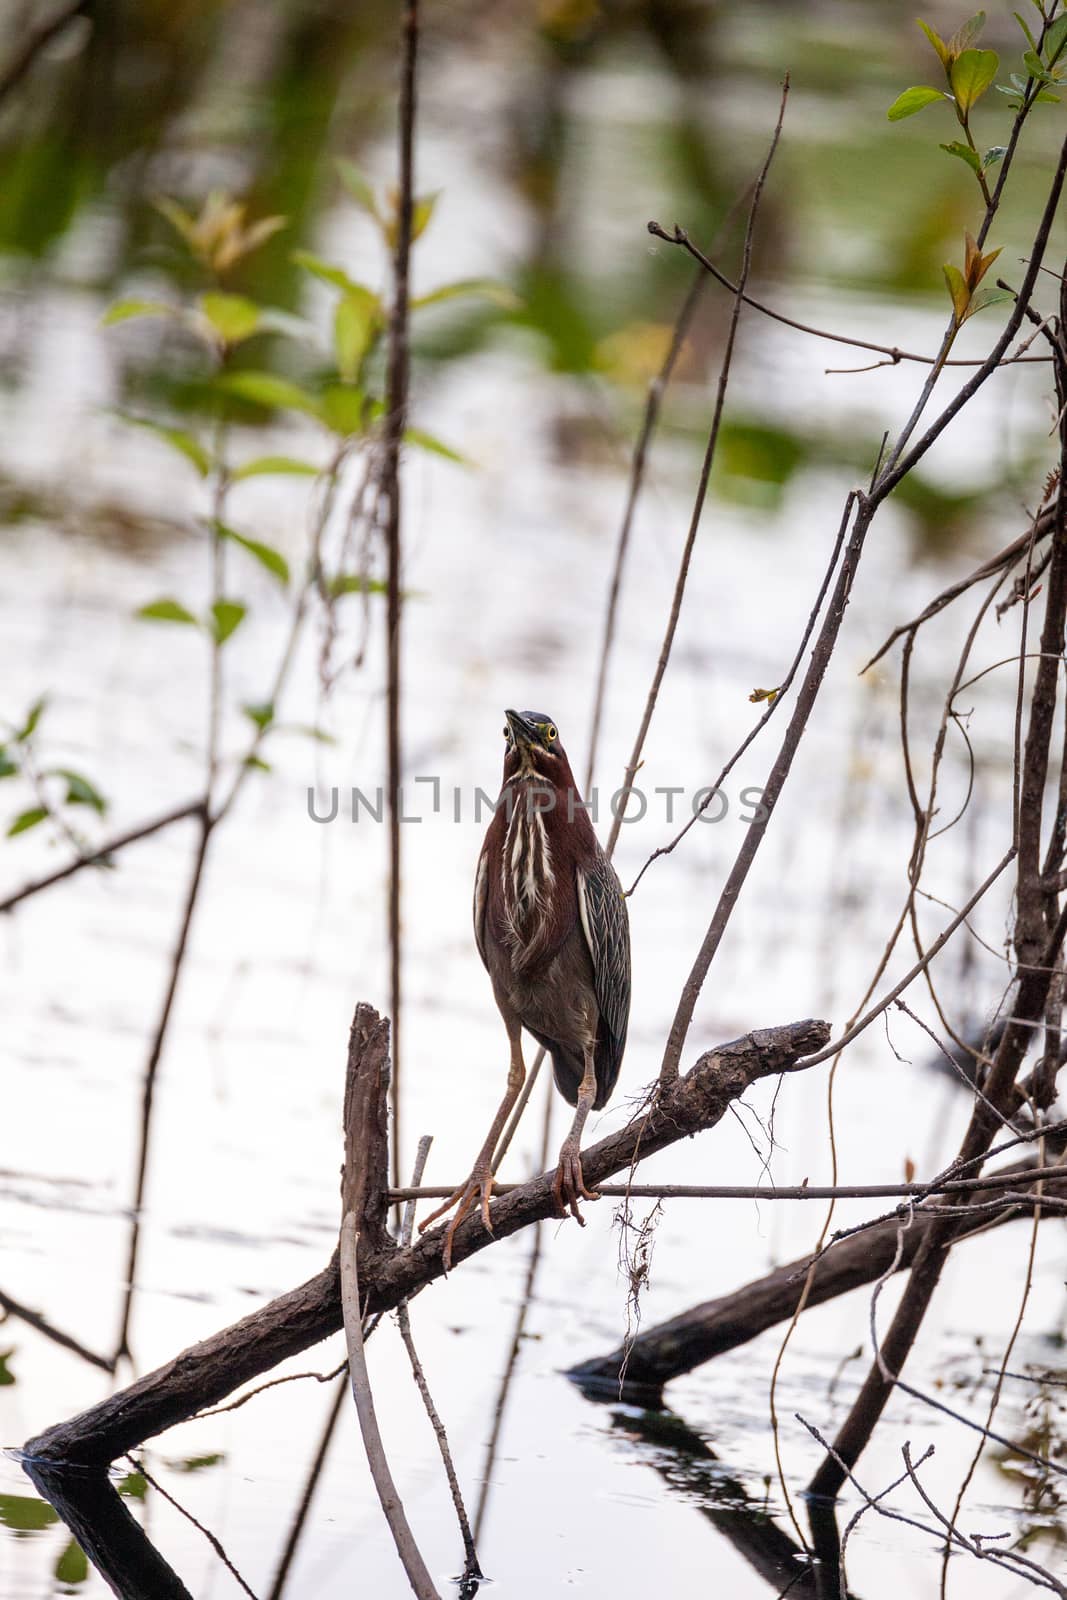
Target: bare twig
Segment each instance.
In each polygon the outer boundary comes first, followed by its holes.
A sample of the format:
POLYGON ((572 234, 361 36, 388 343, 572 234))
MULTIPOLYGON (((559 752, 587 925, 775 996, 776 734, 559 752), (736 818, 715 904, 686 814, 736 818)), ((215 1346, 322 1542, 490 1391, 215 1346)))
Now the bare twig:
POLYGON ((386 408, 380 482, 386 505, 387 612, 386 628, 387 776, 389 843, 388 928, 390 972, 390 1009, 393 1025, 393 1067, 390 1097, 393 1118, 392 1155, 394 1184, 399 1186, 401 1167, 401 878, 400 787, 402 767, 401 740, 401 570, 402 562, 400 457, 407 416, 409 369, 409 281, 414 195, 414 135, 416 112, 416 71, 419 24, 417 0, 405 0, 402 16, 402 51, 399 111, 399 174, 393 266, 394 284, 389 326, 386 408))
MULTIPOLYGON (((308 1518, 315 1490, 322 1475, 329 1449, 341 1415, 348 1385, 342 1380, 338 1384, 309 1469, 286 1539, 268 1595, 266 1600, 282 1600, 298 1544, 308 1518)), ((340 1372, 347 1372, 347 1357, 340 1367, 340 1372)))
MULTIPOLYGON (((600 1184, 597 1192, 608 1198, 708 1199, 725 1200, 791 1200, 858 1198, 927 1198, 936 1194, 963 1193, 1018 1184, 1021 1169, 967 1179, 948 1178, 931 1182, 877 1185, 808 1185, 778 1186, 771 1183, 763 1185, 600 1184)), ((391 1202, 446 1198, 457 1186, 435 1185, 389 1190, 387 1198, 391 1202)), ((1067 1179, 1067 1163, 1025 1169, 1028 1178, 1067 1179)), ((521 1191, 523 1184, 494 1184, 494 1196, 521 1191)))
POLYGON ((128 1461, 133 1470, 141 1475, 149 1485, 183 1517, 202 1534, 243 1592, 255 1600, 256 1596, 227 1554, 219 1539, 172 1495, 149 1473, 142 1460, 127 1455, 128 1461))
MULTIPOLYGON (((888 358, 887 362, 873 363, 870 367, 826 370, 830 372, 863 372, 887 364, 895 365, 907 361, 933 366, 939 364, 938 357, 909 351, 825 330, 797 320, 744 292, 743 285, 733 283, 699 247, 694 244, 684 229, 676 226, 669 232, 657 222, 649 221, 648 232, 665 242, 683 247, 716 282, 751 308, 774 321, 802 333, 840 344, 881 354, 888 358)), ((981 363, 973 358, 958 358, 940 364, 964 367, 975 367, 981 363)), ((1002 363, 1006 365, 1022 361, 1048 362, 1049 357, 1033 357, 1019 354, 1002 363)))
POLYGON ((346 1371, 347 1359, 329 1372, 325 1373, 313 1372, 300 1372, 273 1379, 257 1386, 231 1403, 196 1413, 193 1420, 203 1420, 240 1409, 253 1399, 270 1389, 293 1382, 312 1380, 321 1384, 332 1381, 346 1371))
MULTIPOLYGON (((476 1548, 445 1428, 432 1397, 424 1371, 416 1350, 410 1324, 408 1305, 406 1299, 397 1308, 398 1325, 409 1359, 413 1375, 438 1444, 464 1547, 465 1562, 462 1585, 468 1587, 485 1576, 481 1571, 476 1548)), ((412 1186, 416 1188, 421 1181, 432 1140, 430 1136, 421 1136, 412 1177, 412 1186)), ((414 1199, 409 1199, 405 1211, 400 1242, 403 1249, 410 1245, 416 1207, 414 1199)))
MULTIPOLYGON (((699 527, 716 450, 742 304, 740 291, 735 297, 720 369, 712 420, 705 450, 693 509, 676 579, 668 622, 637 734, 619 794, 607 847, 608 855, 612 853, 618 837, 629 796, 641 761, 644 744, 670 657, 686 586, 692 553, 699 527)), ((789 87, 788 75, 784 81, 777 121, 765 161, 754 186, 748 214, 739 284, 741 290, 747 281, 751 260, 754 229, 764 186, 781 134, 789 87)))
POLYGON ((7 1316, 14 1316, 61 1347, 70 1350, 89 1364, 109 1373, 115 1373, 116 1365, 114 1358, 101 1356, 88 1348, 73 1336, 56 1327, 39 1313, 27 1307, 0 1289, 0 1308, 7 1316))
POLYGON ((352 1392, 372 1478, 387 1522, 413 1593, 421 1600, 441 1600, 416 1544, 389 1468, 376 1418, 364 1347, 357 1261, 358 1236, 355 1215, 349 1211, 343 1219, 340 1246, 342 1302, 352 1392))
POLYGON ((29 30, 10 60, 0 72, 0 104, 13 92, 29 71, 40 54, 77 16, 90 13, 93 0, 68 0, 67 4, 61 5, 53 15, 29 30))
POLYGON ((112 837, 90 853, 81 854, 61 868, 29 882, 0 901, 0 913, 9 911, 26 899, 68 878, 89 866, 107 867, 115 854, 126 847, 190 817, 203 815, 205 801, 201 798, 173 809, 159 817, 112 837))

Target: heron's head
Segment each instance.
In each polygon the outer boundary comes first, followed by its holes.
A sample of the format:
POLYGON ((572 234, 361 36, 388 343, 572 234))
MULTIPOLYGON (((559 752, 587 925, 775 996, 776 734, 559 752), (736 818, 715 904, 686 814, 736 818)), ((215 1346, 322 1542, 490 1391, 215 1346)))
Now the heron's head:
POLYGON ((554 720, 545 714, 531 711, 520 712, 510 709, 505 712, 506 720, 504 729, 505 749, 505 773, 510 776, 519 771, 535 773, 557 784, 563 772, 569 776, 569 768, 554 720))

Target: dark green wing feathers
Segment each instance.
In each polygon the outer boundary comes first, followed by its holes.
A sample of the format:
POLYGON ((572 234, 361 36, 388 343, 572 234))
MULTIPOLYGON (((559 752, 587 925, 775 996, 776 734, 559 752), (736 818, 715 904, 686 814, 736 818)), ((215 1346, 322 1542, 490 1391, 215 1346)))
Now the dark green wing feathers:
POLYGON ((595 993, 601 1017, 597 1051, 598 1107, 606 1103, 617 1079, 625 1046, 630 1005, 631 975, 630 947, 627 908, 620 881, 604 852, 598 846, 595 858, 589 867, 578 867, 577 882, 580 921, 592 961, 595 993))

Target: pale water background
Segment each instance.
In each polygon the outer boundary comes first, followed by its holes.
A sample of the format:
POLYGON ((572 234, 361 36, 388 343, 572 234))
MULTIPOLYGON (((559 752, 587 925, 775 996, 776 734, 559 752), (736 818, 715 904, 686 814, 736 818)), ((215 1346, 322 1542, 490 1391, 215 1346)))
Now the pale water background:
MULTIPOLYGON (((331 1251, 338 1226, 339 1115, 348 1022, 356 999, 386 1007, 385 828, 308 820, 307 787, 382 782, 381 636, 376 624, 367 660, 320 709, 315 640, 309 640, 290 702, 293 721, 323 720, 336 745, 278 738, 215 846, 159 1082, 131 1343, 141 1372, 316 1272, 331 1251)), ((33 288, 13 277, 2 315, 21 378, 2 398, 2 471, 54 503, 3 528, 3 713, 13 720, 45 690, 49 755, 99 776, 116 831, 197 792, 205 711, 203 641, 133 620, 133 609, 163 593, 200 601, 208 579, 203 546, 169 527, 203 509, 195 478, 161 446, 115 419, 126 330, 101 330, 102 294, 80 284, 110 227, 107 203, 83 211, 54 274, 33 288), (139 533, 117 532, 119 504, 139 533)), ((577 771, 583 771, 602 613, 639 393, 547 369, 534 335, 505 331, 485 350, 415 375, 415 418, 473 460, 474 471, 417 456, 407 466, 405 767, 465 793, 498 784, 503 707, 531 705, 555 715, 577 771)), ((705 989, 684 1058, 754 1027, 817 1014, 841 1026, 859 998, 903 897, 912 826, 900 776, 893 660, 861 681, 856 672, 892 625, 1016 532, 1050 462, 1045 369, 1020 366, 989 384, 926 469, 936 489, 998 489, 942 550, 922 543, 913 514, 889 505, 876 522, 838 652, 790 784, 705 989)), ((0 925, 5 979, 0 1215, 3 1288, 103 1353, 116 1339, 146 1040, 158 1007, 192 847, 191 823, 129 850, 113 874, 86 873, 26 903, 0 925)), ((480 1554, 500 1596, 774 1593, 698 1511, 716 1496, 673 1488, 615 1408, 590 1405, 560 1371, 617 1343, 628 1316, 612 1203, 589 1207, 587 1229, 549 1225, 493 1467, 480 1554)), ((783 485, 738 472, 708 504, 641 781, 695 788, 710 780, 757 714, 747 695, 781 680, 816 591, 852 475, 839 456, 902 422, 922 379, 909 365, 850 377, 823 372, 865 358, 745 316, 732 407, 818 440, 783 485)), ((421 1132, 434 1133, 428 1182, 462 1176, 504 1086, 504 1035, 469 931, 470 888, 482 831, 467 804, 461 825, 444 815, 404 828, 404 1167, 421 1132)), ((799 69, 769 203, 778 237, 794 239, 786 270, 765 256, 756 293, 819 325, 932 351, 945 321, 941 301, 863 285, 868 216, 901 200, 900 163, 860 171, 850 145, 870 125, 883 146, 884 85, 827 84, 799 69), (835 187, 852 186, 856 230, 831 217, 835 187)), ((333 1393, 303 1381, 149 1443, 148 1470, 219 1538, 255 1594, 267 1593, 333 1393)), ((522 209, 484 151, 484 128, 522 85, 523 58, 455 38, 437 50, 420 128, 420 186, 444 190, 416 267, 420 286, 467 274, 511 278, 527 244, 522 209)), ((737 796, 763 781, 779 722, 731 774, 731 813, 654 866, 631 901, 635 1004, 620 1090, 589 1136, 617 1127, 656 1070, 675 1001, 742 833, 737 796)), ((572 171, 585 209, 573 243, 607 282, 671 254, 643 232, 647 216, 676 220, 653 169, 632 160, 674 103, 659 70, 625 54, 584 75, 572 171)), ((710 387, 698 367, 679 386, 675 425, 657 447, 630 554, 599 765, 602 789, 619 782, 662 635, 698 467, 691 438, 710 414, 710 387)), ((414 1331, 471 1501, 475 1501, 533 1236, 487 1250, 413 1305, 414 1331)), ((835 1108, 842 1180, 900 1182, 909 1156, 924 1175, 952 1156, 968 1102, 929 1067, 930 1042, 899 1017, 853 1046, 839 1074, 835 1108)), ((641 1316, 653 1323, 803 1252, 818 1234, 821 1204, 673 1202, 664 1210, 641 1316)), ((1024 1277, 1026 1223, 964 1246, 948 1267, 910 1376, 982 1416, 982 1376, 1011 1330, 1024 1277)), ((824 1066, 784 1082, 767 1166, 768 1084, 712 1133, 643 1164, 642 1181, 828 1182, 824 1066)), ((347 1410, 333 1442, 286 1591, 293 1596, 400 1595, 405 1589, 347 1410)), ((671 1386, 668 1400, 754 1500, 779 1513, 766 1393, 779 1329, 671 1386)), ((777 1399, 790 1486, 801 1489, 819 1456, 794 1411, 831 1433, 866 1369, 868 1296, 861 1293, 806 1314, 790 1347, 777 1399)), ((435 1445, 390 1322, 370 1345, 371 1371, 390 1458, 418 1539, 442 1586, 462 1561, 435 1445)), ((928 888, 957 905, 997 859, 1008 836, 1011 671, 975 686, 979 819, 936 843, 928 888)), ((0 1442, 12 1446, 110 1391, 109 1379, 10 1318, 0 1330, 13 1383, 0 1388, 0 1442)), ((63 1580, 64 1527, 0 1497, 0 1597, 106 1593, 94 1575, 63 1580)), ((974 1438, 913 1400, 894 1400, 860 1473, 873 1492, 899 1473, 901 1442, 938 1447, 923 1481, 949 1507, 974 1438)), ((937 1593, 935 1541, 868 1515, 849 1546, 851 1588, 871 1600, 937 1593)), ((1060 1223, 1041 1227, 1033 1291, 1013 1369, 1062 1364, 1064 1245, 1060 1223)), ((283 601, 252 566, 240 574, 253 614, 229 650, 229 704, 264 698, 283 601)), ((726 82, 706 113, 729 148, 735 189, 756 164, 778 96, 771 75, 726 82)), ((198 1598, 240 1592, 201 1535, 150 1490, 142 1508, 149 1533, 198 1598)), ((298 558, 307 501, 302 487, 280 479, 235 490, 232 519, 298 558)), ((916 656, 916 746, 936 728, 940 692, 971 614, 950 612, 916 656)), ((987 1459, 974 1480, 962 1526, 988 1532, 1023 1527, 1017 1477, 987 1459)), ((999 997, 1003 968, 977 948, 972 973, 946 985, 957 1015, 986 1016, 999 997)), ((368 231, 341 207, 322 217, 317 245, 329 259, 367 260, 368 231)), ((65 857, 41 832, 3 845, 3 882, 13 886, 65 857)), ((626 884, 669 831, 657 805, 623 832, 616 859, 626 884)), ((288 423, 240 439, 238 454, 323 452, 315 429, 288 423)), ((1004 1574, 973 1562, 953 1583, 976 1598, 1022 1593, 1004 1574)), ((530 1172, 541 1120, 539 1087, 505 1175, 530 1172)), ((1014 649, 1016 614, 983 631, 974 671, 1014 649)), ((735 14, 726 47, 758 67, 771 47, 735 14)), ((966 787, 962 749, 951 743, 942 793, 946 818, 966 787)), ((999 1426, 1020 1438, 1029 1426, 1023 1384, 1006 1396, 999 1426)), ((934 166, 929 180, 970 216, 966 176, 934 166)), ((1036 133, 1022 189, 1038 192, 1053 121, 1036 133)), ((1004 936, 1004 893, 974 919, 994 948, 1004 936)), ((385 124, 361 156, 385 180, 393 157, 385 124)), ((326 1372, 342 1358, 337 1338, 289 1365, 326 1372)), ((15 1460, 1 1459, 0 1495, 32 1493, 15 1460)), ((980 354, 995 335, 997 310, 968 329, 966 350, 980 354)), ((714 343, 724 304, 708 293, 700 338, 714 343)), ((936 905, 921 913, 929 934, 949 917, 936 905)), ((839 30, 863 8, 823 12, 839 30)), ((875 1209, 842 1204, 839 1225, 875 1209)), ((900 1283, 882 1293, 883 1326, 900 1283)))

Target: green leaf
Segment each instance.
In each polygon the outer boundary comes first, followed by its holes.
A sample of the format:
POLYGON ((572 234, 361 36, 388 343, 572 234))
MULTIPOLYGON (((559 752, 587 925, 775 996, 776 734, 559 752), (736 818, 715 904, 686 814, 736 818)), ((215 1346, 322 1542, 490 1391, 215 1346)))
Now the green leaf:
POLYGON ((290 571, 288 563, 284 556, 274 547, 241 534, 236 530, 220 522, 212 524, 220 538, 234 542, 243 548, 281 583, 284 588, 288 585, 290 578, 290 571))
POLYGON ((939 145, 943 150, 961 159, 977 174, 981 172, 981 164, 977 153, 968 146, 958 141, 939 145))
POLYGON ((287 409, 305 413, 321 421, 321 408, 317 398, 294 382, 264 371, 249 370, 220 375, 215 385, 227 393, 271 409, 287 409))
POLYGON ((49 770, 46 775, 61 777, 66 781, 67 789, 63 803, 87 805, 102 815, 106 812, 108 803, 92 783, 81 774, 69 769, 58 768, 49 770))
POLYGON ((0 1525, 22 1532, 39 1532, 59 1521, 58 1514, 51 1505, 37 1497, 5 1494, 0 1494, 0 1525))
POLYGON ((1035 51, 1028 50, 1024 53, 1023 60, 1028 69, 1030 77, 1046 83, 1049 79, 1049 75, 1044 64, 1035 51))
POLYGON ((1044 58, 1050 66, 1056 62, 1067 41, 1067 12, 1055 20, 1046 34, 1044 42, 1044 58))
POLYGON ((1014 12, 1013 14, 1021 29, 1031 49, 1036 50, 1036 40, 1023 16, 1018 12, 1014 12))
POLYGON ((950 75, 951 87, 959 108, 965 116, 987 90, 995 77, 999 66, 999 59, 995 51, 967 49, 953 62, 950 75))
POLYGON ((507 310, 516 310, 522 307, 522 300, 506 285, 491 279, 464 279, 443 285, 425 295, 415 298, 412 302, 412 309, 416 310, 458 298, 483 298, 507 310))
POLYGON ((68 1543, 55 1564, 54 1575, 59 1582, 74 1586, 85 1582, 89 1575, 89 1566, 87 1558, 77 1541, 72 1538, 68 1543))
POLYGON ((943 272, 953 305, 957 323, 961 323, 966 315, 970 297, 970 291, 960 270, 949 262, 943 265, 943 272))
POLYGON ((6 747, 0 746, 0 780, 17 774, 19 770, 18 764, 12 760, 7 751, 6 747))
POLYGON ((206 1454, 177 1459, 167 1459, 166 1465, 176 1471, 187 1473, 207 1469, 226 1461, 226 1454, 219 1452, 206 1454))
POLYGON ((1045 103, 1060 103, 1061 97, 1046 90, 1041 90, 1034 98, 1034 103, 1042 102, 1045 103))
POLYGON ((362 389, 351 385, 335 384, 327 387, 322 396, 321 415, 332 431, 342 437, 346 437, 363 432, 367 421, 373 413, 368 411, 366 397, 362 389))
POLYGON ((285 724, 278 726, 276 732, 291 734, 308 738, 320 743, 335 745, 338 741, 326 731, 315 726, 303 724, 285 724))
POLYGON ((356 380, 372 340, 381 322, 380 298, 361 286, 354 286, 338 301, 334 321, 334 341, 339 371, 347 384, 356 380))
POLYGON ((967 49, 980 35, 986 20, 986 14, 984 10, 980 10, 957 29, 947 44, 947 49, 951 57, 957 57, 967 49))
POLYGON ((242 295, 218 292, 210 292, 200 295, 199 309, 213 330, 224 345, 234 345, 252 336, 260 327, 261 311, 256 303, 242 295))
POLYGON ((429 224, 432 218, 440 191, 428 195, 414 198, 412 209, 412 223, 411 232, 412 242, 418 240, 429 224))
POLYGON ((212 630, 214 638, 219 645, 223 645, 232 635, 240 625, 247 613, 247 607, 242 603, 226 599, 221 599, 212 605, 213 626, 212 630))
POLYGON ((902 92, 889 108, 887 114, 888 120, 897 121, 915 114, 936 101, 948 98, 942 91, 929 86, 913 86, 902 92))
MULTIPOLYGON (((35 827, 47 818, 49 814, 47 807, 38 806, 23 811, 12 821, 7 830, 7 837, 14 837, 35 827)), ((4 1520, 0 1514, 0 1521, 4 1520)))
POLYGON ((920 19, 917 19, 918 25, 926 35, 936 52, 947 74, 950 66, 950 56, 948 47, 932 27, 920 19))
POLYGON ((17 743, 22 743, 31 738, 39 723, 47 704, 47 696, 40 696, 32 705, 20 730, 15 733, 14 738, 17 743))
POLYGON ((213 464, 211 456, 204 446, 185 430, 156 422, 152 419, 139 417, 119 412, 126 422, 153 433, 190 461, 202 478, 210 473, 213 464))
POLYGON ((15 1353, 15 1348, 13 1347, 5 1351, 0 1351, 0 1387, 12 1386, 17 1382, 16 1377, 8 1365, 10 1359, 15 1353))
POLYGON ((353 593, 386 594, 388 590, 387 584, 383 580, 371 579, 360 573, 347 573, 333 575, 325 581, 323 587, 328 598, 335 599, 353 593))
POLYGON ((371 294, 370 290, 352 278, 342 269, 334 264, 328 263, 318 256, 305 250, 296 250, 291 253, 292 260, 318 279, 344 292, 371 294))
POLYGON ((260 771, 269 774, 273 770, 269 764, 257 755, 253 754, 249 754, 244 760, 243 765, 250 770, 260 771))
POLYGON ((317 477, 320 469, 312 464, 295 458, 279 455, 271 455, 256 458, 246 463, 232 473, 232 478, 235 482, 258 476, 271 475, 297 475, 317 477))
POLYGON ((407 428, 403 436, 406 443, 460 465, 471 466, 470 461, 460 453, 439 439, 423 430, 415 428, 407 428))
POLYGON ((972 295, 965 316, 967 318, 995 304, 1011 301, 1012 297, 1010 294, 990 288, 979 290, 972 295))
POLYGON ((274 718, 274 708, 273 703, 265 702, 259 704, 247 703, 242 706, 243 713, 262 731, 269 727, 274 718))
POLYGON ((163 598, 139 608, 135 615, 140 619, 199 626, 199 620, 196 616, 174 599, 163 598))
POLYGON ((341 159, 336 162, 337 170, 343 184, 349 194, 362 209, 380 223, 381 218, 373 188, 359 168, 349 160, 341 159))
POLYGON ((117 1483, 117 1490, 120 1495, 137 1499, 145 1499, 148 1487, 147 1480, 140 1471, 135 1471, 128 1474, 117 1483))
POLYGON ((101 326, 109 326, 137 318, 157 316, 175 316, 179 313, 175 307, 163 302, 129 298, 119 300, 112 304, 101 319, 101 326))
POLYGON ((990 169, 1001 161, 1006 153, 1007 146, 999 145, 988 148, 982 157, 981 163, 983 171, 990 169))
POLYGON ((195 219, 177 202, 166 196, 158 196, 152 203, 157 211, 172 225, 186 243, 191 245, 196 231, 195 219))

